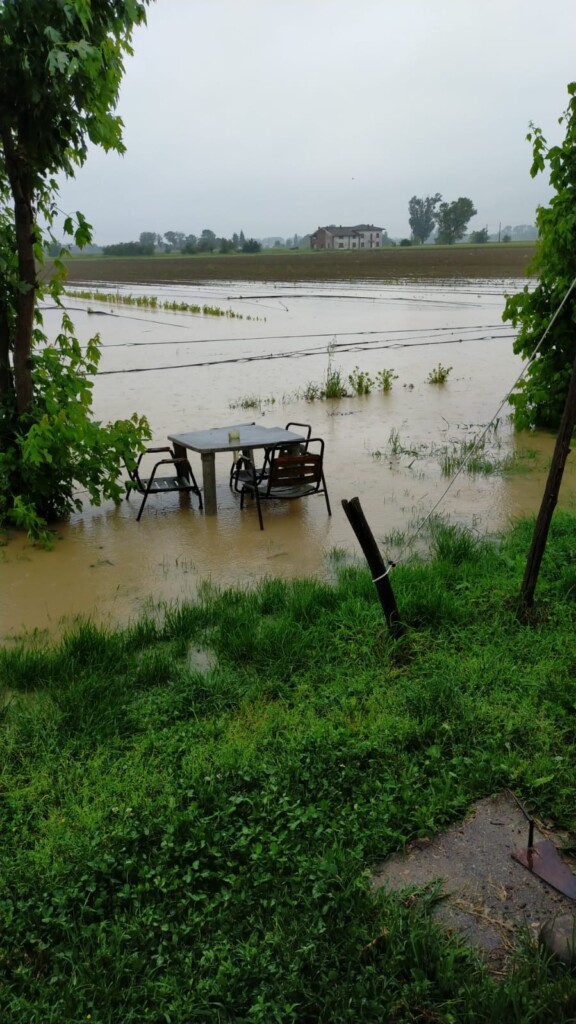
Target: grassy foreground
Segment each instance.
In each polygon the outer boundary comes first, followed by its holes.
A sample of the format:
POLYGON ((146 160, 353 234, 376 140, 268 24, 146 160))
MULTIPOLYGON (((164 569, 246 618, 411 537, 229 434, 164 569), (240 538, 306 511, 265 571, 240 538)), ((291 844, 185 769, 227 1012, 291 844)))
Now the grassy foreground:
POLYGON ((524 277, 535 250, 534 244, 513 243, 507 244, 389 247, 380 250, 350 251, 266 251, 259 254, 207 255, 182 256, 165 254, 151 257, 107 257, 102 255, 73 257, 67 260, 69 282, 77 283, 86 281, 140 283, 195 283, 214 280, 229 281, 294 282, 373 280, 382 281, 433 279, 511 279, 524 277))
POLYGON ((413 838, 430 835, 464 812, 472 800, 510 785, 532 811, 575 828, 576 722, 576 518, 557 514, 539 588, 540 605, 531 625, 519 625, 514 609, 532 524, 522 522, 498 545, 440 524, 433 528, 431 562, 399 567, 392 578, 409 634, 396 646, 389 641, 368 572, 345 568, 335 586, 308 581, 262 583, 254 592, 207 592, 197 604, 177 606, 116 633, 79 623, 55 648, 32 643, 0 649, 0 682, 4 690, 0 803, 0 1020, 14 1024, 126 1024, 380 1022, 546 1022, 558 1024, 576 1019, 576 981, 567 969, 551 962, 527 941, 521 942, 511 976, 495 982, 472 952, 439 931, 430 916, 434 893, 372 894, 368 882, 369 865, 413 838), (207 672, 196 669, 190 652, 199 647, 213 652, 216 662, 207 672))

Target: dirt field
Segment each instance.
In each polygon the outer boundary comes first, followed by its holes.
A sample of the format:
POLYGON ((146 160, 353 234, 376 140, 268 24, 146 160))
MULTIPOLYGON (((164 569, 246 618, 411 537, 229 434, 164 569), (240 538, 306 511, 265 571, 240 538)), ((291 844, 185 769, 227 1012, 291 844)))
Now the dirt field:
POLYGON ((301 281, 373 280, 388 281, 403 279, 462 279, 483 278, 506 279, 524 277, 534 252, 534 245, 493 245, 471 246, 455 246, 395 247, 366 252, 294 252, 201 256, 170 256, 121 258, 98 256, 69 259, 69 281, 76 283, 90 281, 116 281, 140 283, 198 282, 210 280, 301 281))

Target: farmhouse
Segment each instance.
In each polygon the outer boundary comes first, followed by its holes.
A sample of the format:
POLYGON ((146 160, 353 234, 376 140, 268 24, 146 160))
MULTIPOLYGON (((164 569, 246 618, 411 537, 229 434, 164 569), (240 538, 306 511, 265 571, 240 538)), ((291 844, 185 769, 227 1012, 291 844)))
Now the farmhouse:
POLYGON ((387 243, 386 229, 368 224, 361 224, 353 226, 331 225, 318 228, 310 237, 311 249, 359 249, 363 248, 370 249, 378 248, 387 243))

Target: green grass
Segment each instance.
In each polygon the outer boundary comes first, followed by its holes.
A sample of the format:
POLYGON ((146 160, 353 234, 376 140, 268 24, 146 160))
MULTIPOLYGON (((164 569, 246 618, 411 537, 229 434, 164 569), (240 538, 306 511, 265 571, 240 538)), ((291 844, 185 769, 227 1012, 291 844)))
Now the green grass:
POLYGON ((0 1020, 16 1024, 132 1024, 405 1022, 563 1024, 576 1016, 576 985, 573 975, 522 940, 510 976, 494 981, 476 954, 441 932, 430 915, 436 893, 374 894, 367 883, 370 865, 416 837, 429 836, 460 816, 478 798, 510 786, 535 814, 574 829, 576 668, 576 518, 556 515, 531 625, 520 625, 514 611, 532 525, 520 522, 505 540, 492 544, 456 527, 435 523, 431 532, 432 559, 399 567, 391 578, 408 635, 396 646, 389 640, 368 571, 343 567, 335 585, 267 580, 252 592, 206 590, 196 604, 182 604, 115 633, 81 622, 52 647, 37 640, 0 649, 2 756, 0 799, 0 1020), (201 673, 189 656, 192 647, 212 651, 215 666, 201 673))

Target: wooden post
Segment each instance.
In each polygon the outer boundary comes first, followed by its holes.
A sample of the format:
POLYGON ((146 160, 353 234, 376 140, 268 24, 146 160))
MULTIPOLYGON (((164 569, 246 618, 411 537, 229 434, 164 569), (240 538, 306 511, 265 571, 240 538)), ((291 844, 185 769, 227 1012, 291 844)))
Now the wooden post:
POLYGON ((521 604, 520 615, 533 605, 535 589, 553 514, 557 502, 565 466, 576 421, 576 360, 575 360, 550 468, 545 489, 535 527, 521 588, 521 604))
POLYGON ((350 501, 342 500, 342 506, 362 549, 369 566, 372 576, 391 636, 396 640, 405 634, 405 628, 401 621, 387 569, 379 549, 365 517, 358 497, 354 497, 350 501))

